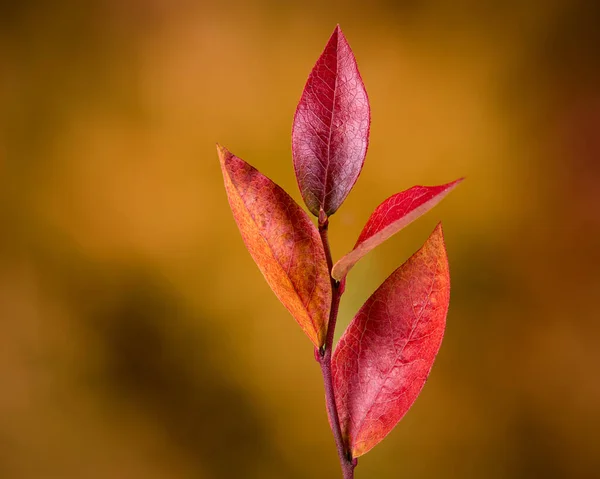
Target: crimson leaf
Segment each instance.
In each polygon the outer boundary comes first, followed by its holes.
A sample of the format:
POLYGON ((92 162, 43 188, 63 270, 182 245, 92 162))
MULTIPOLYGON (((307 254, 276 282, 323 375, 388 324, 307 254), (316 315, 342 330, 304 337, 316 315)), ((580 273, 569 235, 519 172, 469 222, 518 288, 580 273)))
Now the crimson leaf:
POLYGON ((332 277, 337 280, 342 280, 353 266, 367 253, 435 206, 464 179, 460 179, 453 182, 439 186, 416 186, 392 196, 387 199, 378 206, 369 218, 358 239, 352 251, 341 258, 334 266, 332 272, 332 277))
POLYGON ((292 151, 296 176, 302 196, 309 210, 317 217, 322 209, 327 216, 333 214, 341 205, 357 180, 363 165, 367 149, 370 123, 370 109, 367 94, 352 51, 338 24, 310 74, 295 114, 292 133, 292 151))
POLYGON ((342 337, 334 353, 332 362, 333 382, 342 433, 354 457, 365 454, 388 434, 405 414, 418 396, 429 374, 443 337, 450 292, 449 272, 441 225, 439 224, 421 249, 386 279, 361 308, 342 337))

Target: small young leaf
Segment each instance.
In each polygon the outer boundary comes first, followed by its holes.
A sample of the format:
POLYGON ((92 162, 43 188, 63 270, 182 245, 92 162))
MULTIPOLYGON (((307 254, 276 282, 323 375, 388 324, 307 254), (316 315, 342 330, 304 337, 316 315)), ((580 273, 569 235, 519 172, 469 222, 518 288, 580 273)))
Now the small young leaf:
POLYGON ((463 180, 463 178, 444 185, 431 187, 423 186, 415 186, 405 191, 395 194, 387 199, 377 207, 370 217, 362 231, 352 251, 341 258, 334 266, 332 270, 332 277, 338 281, 343 279, 354 265, 366 254, 380 244, 434 207, 438 203, 463 180))
POLYGON ((362 168, 367 149, 370 123, 370 108, 365 88, 352 51, 339 26, 337 26, 309 76, 295 114, 292 133, 292 151, 296 176, 302 196, 308 208, 317 217, 322 209, 328 217, 338 209, 354 185, 362 168))
POLYGON ((331 284, 325 254, 318 231, 304 210, 281 188, 244 161, 217 145, 228 198, 233 214, 247 248, 275 294, 289 311, 316 347, 320 347, 325 339, 331 300, 331 284))
POLYGON ((421 249, 399 268, 376 290, 359 311, 342 337, 334 353, 332 365, 334 390, 343 435, 354 457, 363 455, 381 441, 394 427, 410 408, 420 392, 428 376, 442 341, 449 302, 450 287, 448 266, 441 225, 440 223, 421 249))

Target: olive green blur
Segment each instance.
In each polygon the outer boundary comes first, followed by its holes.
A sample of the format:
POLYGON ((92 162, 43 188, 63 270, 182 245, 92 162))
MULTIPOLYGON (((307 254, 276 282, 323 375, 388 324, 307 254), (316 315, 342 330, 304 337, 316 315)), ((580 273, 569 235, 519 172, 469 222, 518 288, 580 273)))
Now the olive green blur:
POLYGON ((183 0, 26 0, 0 3, 0 479, 221 479, 334 479, 340 477, 335 448, 326 417, 321 375, 309 340, 272 293, 244 247, 227 202, 215 146, 217 141, 263 172, 301 201, 293 172, 290 135, 293 115, 308 73, 338 22, 353 49, 372 104, 370 147, 359 182, 329 224, 334 260, 350 249, 372 210, 387 196, 417 184, 438 185, 466 175, 467 179, 432 211, 365 258, 349 273, 336 338, 375 288, 423 243, 439 220, 443 221, 453 283, 446 336, 429 380, 412 409, 387 439, 359 460, 356 479, 509 479, 600 478, 600 54, 600 8, 589 0, 474 1, 427 0, 211 2, 183 0))

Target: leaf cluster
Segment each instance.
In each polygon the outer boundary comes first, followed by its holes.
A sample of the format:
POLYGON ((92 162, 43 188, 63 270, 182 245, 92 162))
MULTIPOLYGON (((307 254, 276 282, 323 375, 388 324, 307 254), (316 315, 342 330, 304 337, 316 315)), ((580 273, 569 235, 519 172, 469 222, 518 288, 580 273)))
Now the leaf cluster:
POLYGON ((376 446, 396 425, 415 401, 426 381, 443 338, 450 295, 449 271, 441 224, 437 226, 421 248, 387 278, 358 311, 332 354, 333 330, 337 316, 337 308, 349 271, 366 254, 432 208, 460 183, 461 179, 439 186, 416 186, 387 198, 372 213, 359 236, 353 249, 333 264, 327 239, 328 220, 340 207, 358 179, 363 166, 369 142, 370 112, 368 97, 350 46, 338 25, 311 71, 295 113, 292 132, 292 155, 297 182, 307 208, 316 218, 316 222, 277 184, 223 147, 218 149, 228 200, 246 247, 274 292, 312 342, 323 369, 330 421, 340 454, 348 457, 353 469, 357 458, 376 446))

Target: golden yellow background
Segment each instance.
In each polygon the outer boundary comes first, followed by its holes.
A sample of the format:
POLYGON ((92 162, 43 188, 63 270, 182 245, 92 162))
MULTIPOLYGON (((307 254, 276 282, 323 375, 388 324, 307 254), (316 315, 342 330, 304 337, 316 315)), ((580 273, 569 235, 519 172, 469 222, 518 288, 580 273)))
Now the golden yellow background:
POLYGON ((430 213, 366 258, 351 272, 342 304, 337 337, 376 286, 420 246, 439 219, 444 221, 453 285, 446 337, 428 383, 412 410, 385 441, 359 461, 356 478, 600 478, 600 54, 600 9, 591 1, 322 1, 202 2, 187 0, 2 1, 0 11, 0 479, 143 478, 340 478, 334 445, 326 419, 320 373, 309 341, 271 292, 244 247, 228 207, 214 144, 218 141, 271 177, 300 201, 291 162, 290 135, 293 114, 307 76, 336 24, 340 23, 356 55, 372 106, 371 142, 364 169, 354 191, 330 223, 334 258, 349 250, 374 206, 388 196, 416 184, 441 184, 465 175, 468 179, 430 213))

